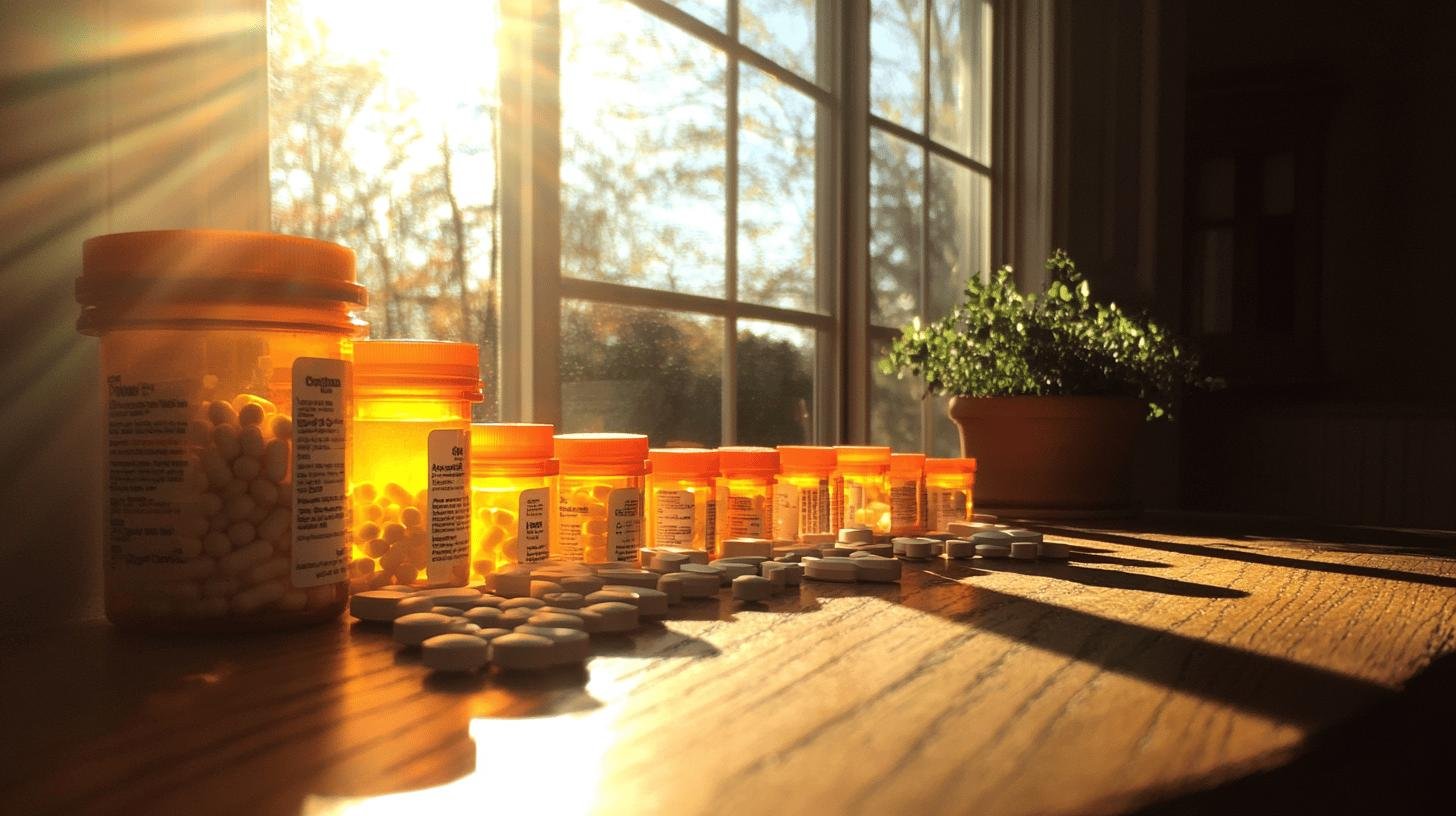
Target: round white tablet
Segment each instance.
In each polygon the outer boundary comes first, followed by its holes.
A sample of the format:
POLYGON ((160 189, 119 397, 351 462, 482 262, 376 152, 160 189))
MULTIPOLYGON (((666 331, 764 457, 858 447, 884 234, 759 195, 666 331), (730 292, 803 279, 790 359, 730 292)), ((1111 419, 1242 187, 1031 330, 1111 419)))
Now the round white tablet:
POLYGON ((567 614, 542 612, 538 611, 527 620, 526 625, 533 626, 575 629, 584 629, 585 625, 581 617, 567 614))
POLYGON ((517 597, 505 600, 500 604, 499 608, 503 611, 520 608, 529 609, 537 609, 546 605, 545 601, 536 598, 526 597, 517 597))
POLYGON ((428 612, 420 612, 406 614, 394 619, 392 632, 395 641, 408 646, 418 645, 428 638, 454 631, 457 624, 464 624, 464 620, 428 612))
POLYGON ((961 539, 951 539, 945 542, 946 554, 949 557, 955 559, 966 559, 975 556, 975 546, 973 542, 961 539))
POLYGON ((829 560, 820 558, 818 559, 805 559, 803 563, 804 577, 815 580, 852 583, 857 581, 857 571, 851 559, 839 559, 829 560))
POLYGON ((931 542, 925 539, 916 538, 905 543, 903 550, 903 554, 905 558, 921 560, 930 558, 933 553, 931 542))
POLYGON ((489 642, 491 663, 505 670, 527 670, 547 668, 554 664, 555 641, 539 635, 515 633, 495 638, 489 642))
POLYGON ((506 599, 496 595, 490 594, 482 594, 478 599, 473 602, 472 606, 477 607, 494 607, 498 608, 506 599))
POLYGON ((800 584, 804 573, 803 565, 799 563, 766 562, 761 565, 762 575, 775 581, 774 575, 782 575, 786 586, 796 586, 800 584))
POLYGON ((563 608, 579 608, 584 605, 584 595, 573 592, 557 592, 544 595, 541 597, 548 605, 563 608))
POLYGON ((595 600, 588 599, 589 604, 607 601, 619 601, 632 604, 637 607, 640 615, 646 617, 658 617, 668 614, 669 600, 667 594, 654 588, 619 586, 609 585, 603 590, 594 594, 595 600), (597 597, 609 592, 619 597, 597 597))
POLYGON ((1042 533, 1036 531, 1019 528, 1011 528, 1002 531, 1014 541, 1019 541, 1040 542, 1043 537, 1042 533))
POLYGON ((902 572, 902 564, 898 559, 870 555, 863 557, 852 559, 858 581, 893 582, 900 580, 902 572))
POLYGON ((407 593, 382 590, 372 590, 358 593, 350 597, 349 610, 351 615, 360 620, 376 622, 388 622, 393 620, 400 614, 397 610, 397 606, 400 601, 412 596, 407 593))
POLYGON ((660 575, 649 570, 633 569, 606 569, 597 571, 597 576, 608 584, 639 586, 647 588, 655 588, 660 575))
POLYGON ((759 571, 758 566, 758 562, 750 562, 728 561, 721 560, 712 562, 712 566, 717 566, 723 569, 724 573, 730 581, 738 576, 747 575, 757 575, 759 571))
POLYGON ((593 574, 587 574, 562 579, 558 582, 564 591, 578 594, 584 596, 601 588, 605 585, 605 581, 593 574))
POLYGON ((419 612, 429 612, 436 604, 433 598, 423 596, 415 595, 399 601, 396 606, 397 616, 407 614, 419 612))
POLYGON ((558 593, 564 591, 563 587, 559 584, 552 581, 538 580, 532 580, 530 586, 530 597, 539 599, 548 594, 558 593))
POLYGON ((509 609, 505 609, 501 611, 501 617, 499 625, 505 628, 513 628, 516 626, 525 624, 530 617, 536 613, 535 608, 525 607, 516 607, 509 609))
POLYGON ((468 672, 478 670, 489 662, 489 647, 488 642, 475 635, 450 633, 433 636, 423 641, 421 645, 422 651, 421 661, 426 667, 440 671, 457 672, 468 672))
POLYGON ((469 606, 480 597, 480 593, 468 587, 442 587, 417 591, 416 596, 430 598, 435 606, 448 606, 460 608, 465 608, 469 606))
MULTIPOLYGON (((588 628, 590 632, 610 633, 625 632, 635 630, 639 625, 639 613, 637 607, 627 603, 615 602, 606 602, 588 605, 582 609, 599 616, 599 620, 595 623, 596 629, 588 628)), ((588 627, 594 625, 588 620, 588 627)))
POLYGON ((498 572, 492 576, 493 580, 491 584, 495 594, 507 599, 511 599, 530 596, 532 581, 529 572, 523 573, 508 573, 498 572))
POLYGON ((460 608, 451 606, 434 606, 428 611, 438 614, 456 617, 464 616, 464 610, 460 608))
POLYGON ((483 628, 473 634, 473 636, 481 639, 487 642, 504 635, 510 634, 513 630, 504 628, 483 628))
POLYGON ((516 633, 544 637, 554 642, 552 653, 552 665, 561 665, 584 662, 591 654, 590 638, 587 633, 578 629, 529 625, 516 628, 516 633))
POLYGON ((678 571, 682 565, 689 562, 689 557, 684 554, 672 552, 656 552, 651 555, 650 566, 651 570, 660 573, 669 573, 678 571))
POLYGON ((1012 558, 1027 560, 1033 560, 1037 558, 1038 548, 1038 543, 1027 541, 1015 541, 1010 546, 1010 554, 1012 558))
POLYGON ((1011 552, 1010 546, 1006 544, 990 543, 985 544, 976 544, 975 547, 977 555, 984 558, 1004 558, 1009 556, 1011 552))
POLYGON ((732 596, 737 600, 747 602, 760 602, 768 599, 772 591, 772 584, 770 580, 757 575, 739 575, 732 580, 732 596))
POLYGON ((501 625, 502 617, 502 611, 496 608, 495 607, 474 607, 464 612, 465 619, 484 628, 497 627, 501 625))
POLYGON ((659 579, 657 589, 664 594, 669 605, 676 605, 681 603, 683 599, 683 580, 680 575, 666 574, 659 579))
POLYGON ((868 543, 873 541, 873 531, 870 527, 849 527, 841 528, 838 532, 837 541, 841 543, 868 543))
POLYGON ((976 532, 972 535, 971 540, 978 545, 985 544, 990 544, 1009 545, 1012 539, 1005 532, 997 530, 984 530, 976 532))
POLYGON ((720 552, 723 557, 750 556, 761 556, 765 558, 771 557, 774 544, 773 540, 767 539, 742 537, 744 538, 730 538, 720 543, 720 552))

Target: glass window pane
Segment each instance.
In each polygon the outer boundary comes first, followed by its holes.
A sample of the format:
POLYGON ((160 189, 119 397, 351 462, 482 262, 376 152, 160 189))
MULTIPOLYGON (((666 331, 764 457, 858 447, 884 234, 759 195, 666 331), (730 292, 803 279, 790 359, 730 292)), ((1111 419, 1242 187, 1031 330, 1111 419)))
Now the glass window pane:
POLYGON ((990 3, 985 0, 932 0, 931 31, 931 134, 934 139, 978 160, 986 161, 990 103, 990 3))
POLYGON ((812 329, 756 320, 740 320, 738 324, 737 349, 738 384, 737 389, 737 436, 739 444, 769 446, 810 442, 813 434, 813 405, 816 334, 812 329))
POLYGON ((476 409, 477 420, 497 417, 498 304, 496 136, 499 111, 495 35, 498 20, 496 2, 468 3, 422 0, 407 15, 386 4, 358 4, 347 0, 273 1, 269 3, 270 153, 272 229, 342 243, 357 252, 358 276, 371 292, 367 314, 373 337, 415 337, 478 342, 488 401, 476 409))
POLYGON ((561 267, 562 275, 718 297, 724 296, 726 56, 679 29, 620 0, 563 0, 561 69, 562 157, 561 267))
POLYGON ((960 457, 960 441, 957 428, 948 415, 949 397, 932 397, 931 443, 927 455, 935 457, 960 457))
POLYGON ((941 157, 932 155, 930 170, 927 253, 928 299, 926 319, 939 319, 961 300, 967 281, 986 272, 989 254, 989 180, 980 174, 941 157))
POLYGON ((671 4, 704 22, 722 31, 727 31, 727 5, 733 0, 666 0, 671 4))
POLYGON ((924 10, 922 0, 871 0, 871 43, 870 107, 872 112, 918 132, 923 132, 925 115, 923 81, 924 75, 924 10))
POLYGON ((749 65, 742 65, 740 77, 739 206, 738 218, 739 296, 741 300, 801 310, 816 309, 815 200, 815 136, 816 102, 749 65))
POLYGON ((739 41, 801 76, 813 80, 816 76, 816 0, 739 0, 739 41))
POLYGON ((648 434, 653 446, 684 445, 714 447, 720 444, 723 331, 723 319, 650 309, 571 300, 562 301, 561 350, 562 426, 566 432, 627 432, 648 434))
POLYGON ((871 323, 899 328, 907 324, 919 313, 919 283, 922 265, 923 151, 920 147, 871 128, 870 143, 870 249, 871 323))
POLYGON ((893 374, 887 376, 879 371, 878 362, 888 351, 891 342, 883 339, 872 339, 870 367, 872 372, 870 402, 870 444, 888 445, 898 451, 917 452, 921 450, 921 396, 923 389, 922 382, 907 375, 902 381, 893 374))

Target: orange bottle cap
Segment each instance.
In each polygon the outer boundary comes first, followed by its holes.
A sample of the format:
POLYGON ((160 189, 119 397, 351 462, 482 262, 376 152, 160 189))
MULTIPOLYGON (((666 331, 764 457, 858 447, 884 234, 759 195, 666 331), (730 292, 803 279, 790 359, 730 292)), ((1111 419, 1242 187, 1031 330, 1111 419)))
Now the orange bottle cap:
POLYGON ((923 471, 927 457, 922 453, 892 453, 890 459, 890 471, 896 473, 915 474, 923 471))
POLYGON ((778 447, 781 469, 786 472, 791 470, 806 471, 832 471, 837 462, 837 455, 834 448, 825 446, 784 445, 778 447))
POLYGON ((749 476, 771 476, 778 473, 780 464, 780 454, 777 449, 766 447, 730 446, 718 448, 719 465, 724 476, 742 475, 749 476))
POLYGON ((459 391, 459 399, 473 402, 483 400, 482 384, 479 374, 479 351, 477 345, 469 343, 423 340, 361 340, 354 343, 354 384, 360 391, 425 389, 459 391))
POLYGON ((564 471, 570 469, 585 472, 598 472, 608 475, 641 475, 647 472, 648 439, 645 435, 616 433, 574 433, 555 435, 554 440, 554 452, 564 471))
POLYGON ((834 447, 839 465, 888 467, 891 459, 891 448, 887 446, 877 446, 843 445, 834 447))
POLYGON ((205 307, 217 305, 279 307, 274 321, 358 333, 366 325, 354 315, 353 308, 367 304, 367 290, 355 281, 355 254, 349 249, 329 242, 280 234, 223 230, 189 229, 119 233, 92 237, 83 243, 82 275, 75 282, 76 299, 83 307, 77 329, 91 335, 118 325, 214 320, 205 307), (191 311, 157 316, 158 306, 195 306, 191 311))
POLYGON ((666 448, 650 450, 648 457, 654 474, 661 476, 706 478, 718 476, 719 470, 719 453, 715 450, 696 448, 666 448))
POLYGON ((472 423, 470 432, 472 472, 476 474, 516 474, 547 475, 557 473, 560 465, 552 456, 554 449, 554 426, 547 424, 515 423, 472 423))
POLYGON ((976 473, 976 460, 972 458, 928 458, 925 462, 925 472, 938 474, 955 473, 976 473))

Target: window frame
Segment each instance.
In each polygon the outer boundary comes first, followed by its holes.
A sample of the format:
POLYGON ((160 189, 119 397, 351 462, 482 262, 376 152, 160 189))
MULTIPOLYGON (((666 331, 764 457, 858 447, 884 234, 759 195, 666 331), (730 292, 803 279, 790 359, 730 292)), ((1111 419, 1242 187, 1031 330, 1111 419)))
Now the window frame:
MULTIPOLYGON (((989 66, 990 112, 985 135, 989 165, 870 112, 870 0, 817 0, 816 81, 809 81, 738 41, 738 3, 728 3, 727 31, 720 31, 664 0, 625 0, 721 51, 728 65, 724 299, 564 276, 560 266, 560 0, 499 0, 501 219, 499 415, 502 421, 537 421, 561 424, 559 332, 562 298, 640 306, 723 318, 722 445, 736 442, 737 321, 764 320, 812 329, 816 334, 813 443, 866 442, 870 434, 871 341, 896 336, 898 329, 870 324, 869 279, 869 141, 872 127, 907 141, 990 179, 989 254, 994 264, 1012 247, 1015 225, 1029 220, 1045 222, 1049 206, 1037 192, 1049 187, 1049 173, 1031 174, 1036 190, 1013 197, 1008 189, 1007 175, 1026 162, 1008 132, 1025 125, 1022 108, 1046 112, 1036 120, 1050 122, 1049 83, 1038 81, 1051 71, 1044 64, 1028 84, 1022 70, 1007 74, 1007 51, 1025 48, 1024 36, 1016 36, 1029 18, 1049 38, 1051 0, 1029 0, 1030 9, 996 0, 985 0, 993 14, 989 66), (761 305, 737 300, 738 74, 742 62, 807 95, 821 108, 816 137, 816 312, 761 305), (1015 109, 1015 122, 1007 116, 1008 104, 1036 95, 1035 104, 1015 109)), ((938 404, 928 399, 922 404, 922 440, 928 450, 931 411, 938 404)), ((1025 154, 1050 155, 1049 130, 1032 128, 1041 144, 1025 154)), ((930 48, 927 31, 922 64, 925 98, 928 100, 930 48)), ((267 195, 266 159, 261 173, 264 212, 271 197, 267 195)), ((1049 39, 1030 58, 1051 59, 1049 39)), ((927 299, 922 268, 920 297, 922 313, 927 299)), ((1013 67, 1027 65, 1027 58, 1013 58, 1013 67)), ((265 11, 266 0, 251 0, 265 11)))

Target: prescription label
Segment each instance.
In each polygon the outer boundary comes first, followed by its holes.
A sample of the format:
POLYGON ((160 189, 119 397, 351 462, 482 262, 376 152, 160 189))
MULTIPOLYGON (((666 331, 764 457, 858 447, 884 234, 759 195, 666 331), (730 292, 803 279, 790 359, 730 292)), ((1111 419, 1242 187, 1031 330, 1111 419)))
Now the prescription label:
POLYGON ((437 429, 430 432, 427 439, 427 513, 430 554, 425 570, 428 584, 449 584, 467 574, 470 550, 469 452, 468 429, 437 429))
POLYGON ((643 523, 643 498, 641 490, 634 488, 619 488, 612 491, 607 502, 607 550, 613 561, 636 562, 642 545, 643 523))
POLYGON ((717 509, 718 505, 714 494, 709 491, 705 503, 705 528, 704 539, 705 549, 708 553, 710 560, 716 556, 717 528, 717 509))
POLYGON ((927 494, 928 516, 930 530, 944 531, 950 521, 965 521, 968 517, 967 492, 963 490, 945 489, 928 489, 927 494))
POLYGON ((294 435, 290 469, 293 477, 294 513, 292 528, 292 584, 298 588, 330 584, 345 580, 349 543, 347 539, 347 471, 350 379, 352 370, 348 361, 317 358, 298 358, 292 367, 292 399, 294 435))
POLYGON ((831 532, 831 504, 828 480, 821 480, 813 485, 798 485, 787 482, 778 483, 775 487, 774 525, 776 538, 788 540, 803 534, 831 532))
POLYGON ((839 493, 842 498, 842 505, 837 526, 844 527, 868 522, 861 520, 866 503, 866 492, 863 485, 854 481, 842 480, 842 488, 839 493))
POLYGON ((692 543, 695 515, 695 496, 692 490, 659 490, 654 493, 653 541, 656 546, 690 547, 692 543))
POLYGON ((729 537, 750 537, 761 538, 771 535, 771 528, 765 518, 771 514, 760 511, 769 509, 772 505, 760 495, 751 495, 734 493, 725 488, 719 492, 720 511, 726 514, 726 530, 729 537))
POLYGON ((155 381, 132 376, 131 372, 109 373, 106 379, 105 520, 106 562, 114 577, 127 582, 146 580, 180 568, 190 558, 183 553, 181 538, 190 534, 178 528, 187 523, 183 516, 187 498, 200 493, 207 484, 188 449, 187 432, 197 383, 188 381, 155 381))
POLYGON ((907 480, 891 484, 890 493, 890 500, 892 527, 896 529, 906 529, 918 525, 921 519, 920 506, 920 480, 907 480))
POLYGON ((548 488, 543 487, 524 490, 520 493, 518 505, 518 563, 534 563, 546 560, 549 556, 550 506, 548 488))

